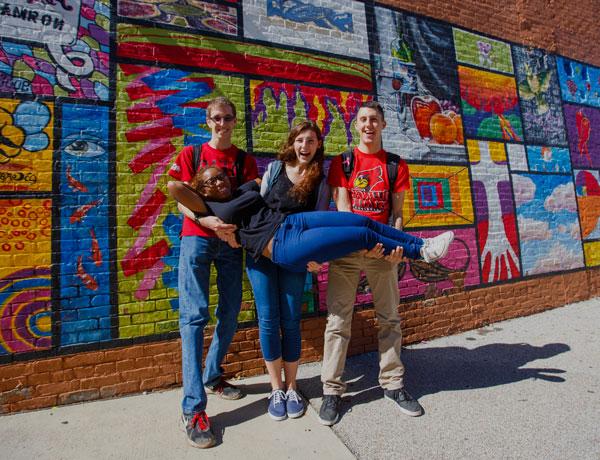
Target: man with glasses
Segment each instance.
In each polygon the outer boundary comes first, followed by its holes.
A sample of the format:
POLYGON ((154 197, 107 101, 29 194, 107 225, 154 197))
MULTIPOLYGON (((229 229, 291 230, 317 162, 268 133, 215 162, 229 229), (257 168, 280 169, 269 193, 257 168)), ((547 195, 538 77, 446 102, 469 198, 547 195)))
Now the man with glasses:
MULTIPOLYGON (((241 390, 225 381, 221 364, 237 328, 237 321, 242 299, 242 250, 235 241, 235 226, 223 222, 215 216, 197 218, 180 204, 179 209, 184 213, 179 264, 179 321, 182 349, 182 368, 183 382, 182 419, 190 444, 196 447, 205 448, 213 446, 215 441, 206 412, 207 392, 216 394, 224 399, 240 399, 243 395, 241 390), (216 280, 219 298, 215 313, 217 320, 211 344, 206 357, 204 374, 201 369, 202 361, 204 328, 210 320, 209 305, 209 287, 211 262, 215 265, 217 275, 216 280)), ((169 171, 169 175, 178 180, 190 182, 199 167, 214 165, 224 169, 234 188, 259 176, 255 159, 232 144, 232 136, 236 121, 236 109, 233 103, 225 97, 217 97, 209 102, 206 109, 206 123, 211 131, 211 139, 200 146, 188 146, 182 149, 169 171)))

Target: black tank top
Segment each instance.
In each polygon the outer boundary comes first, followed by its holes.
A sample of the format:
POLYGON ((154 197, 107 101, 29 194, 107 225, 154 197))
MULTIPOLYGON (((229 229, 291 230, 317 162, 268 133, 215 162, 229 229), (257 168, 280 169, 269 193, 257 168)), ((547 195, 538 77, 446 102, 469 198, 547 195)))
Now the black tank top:
POLYGON ((287 215, 294 213, 314 210, 317 202, 318 190, 313 190, 303 205, 288 195, 293 185, 285 172, 284 168, 264 200, 260 195, 255 181, 251 181, 243 185, 236 191, 232 200, 224 203, 207 202, 208 207, 217 216, 227 223, 235 223, 239 228, 238 232, 239 242, 253 259, 258 259, 280 225, 285 219, 287 215))

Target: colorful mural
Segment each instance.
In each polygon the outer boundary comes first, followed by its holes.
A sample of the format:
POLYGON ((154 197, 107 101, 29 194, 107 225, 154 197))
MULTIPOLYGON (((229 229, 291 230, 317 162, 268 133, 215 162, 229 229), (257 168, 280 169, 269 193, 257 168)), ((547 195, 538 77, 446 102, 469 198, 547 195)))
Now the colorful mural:
MULTIPOLYGON (((327 169, 331 157, 356 144, 355 117, 362 101, 377 99, 385 111, 384 148, 409 162, 410 189, 406 191, 403 212, 405 229, 427 238, 451 227, 457 233, 448 258, 434 265, 411 261, 399 265, 399 286, 402 298, 433 297, 471 287, 600 265, 600 68, 582 63, 372 2, 332 0, 85 0, 51 1, 14 0, 0 8, 0 362, 13 359, 12 354, 70 349, 103 341, 118 345, 128 340, 178 331, 177 283, 181 216, 166 192, 167 170, 182 146, 207 142, 206 106, 209 99, 225 94, 238 106, 238 124, 232 141, 258 158, 260 172, 273 159, 291 126, 303 118, 315 120, 324 133, 327 169)), ((307 275, 303 314, 325 312, 326 268, 315 279, 307 275)), ((245 278, 240 322, 256 321, 251 288, 245 278)), ((357 305, 371 303, 369 284, 362 279, 357 294, 357 305)), ((211 274, 210 309, 217 303, 216 278, 211 274)))
POLYGON ((588 242, 584 243, 584 249, 586 264, 588 267, 599 266, 600 264, 600 240, 595 242, 588 242))
MULTIPOLYGON (((119 337, 127 337, 160 333, 177 329, 177 304, 170 301, 177 293, 173 276, 163 277, 163 272, 173 271, 177 263, 173 253, 178 251, 178 236, 180 221, 175 216, 179 214, 173 202, 167 199, 165 189, 167 168, 181 148, 185 145, 209 141, 210 133, 206 124, 206 103, 212 98, 225 93, 238 107, 245 107, 242 80, 225 76, 194 73, 181 70, 122 64, 119 68, 119 91, 123 96, 117 102, 119 116, 117 120, 117 175, 124 179, 117 182, 118 227, 119 292, 119 337)), ((234 143, 245 149, 245 127, 243 113, 239 113, 234 143)))
POLYGON ((593 239, 600 239, 600 171, 584 170, 578 171, 574 171, 575 185, 581 229, 581 235, 584 240, 593 239))
POLYGON ((403 215, 404 219, 403 224, 406 229, 425 227, 474 224, 474 217, 468 167, 424 165, 410 164, 409 169, 410 173, 410 188, 405 195, 403 215))
POLYGON ((459 29, 453 28, 454 43, 457 61, 463 63, 472 65, 486 69, 507 73, 513 73, 513 65, 511 53, 511 49, 510 44, 487 37, 459 29))
POLYGON ((52 162, 53 152, 52 147, 54 122, 53 117, 53 104, 35 101, 23 101, 12 99, 0 99, 0 191, 52 191, 52 162))
POLYGON ((311 119, 317 122, 325 139, 325 154, 336 155, 347 149, 348 145, 353 144, 354 138, 353 124, 360 105, 364 100, 370 99, 367 95, 323 88, 318 88, 292 84, 258 81, 251 80, 250 85, 250 95, 251 117, 253 129, 253 146, 256 151, 276 153, 280 143, 284 141, 286 134, 298 119, 311 119), (280 133, 280 138, 273 142, 273 133, 280 133))
POLYGON ((531 174, 514 174, 512 178, 518 222, 524 276, 572 269, 582 267, 584 263, 582 251, 575 193, 571 176, 531 174))
MULTIPOLYGON (((109 0, 73 0, 67 5, 63 2, 23 2, 23 7, 15 6, 10 14, 0 14, 1 37, 0 44, 0 91, 9 93, 108 100, 110 5, 109 0), (20 40, 15 42, 10 39, 20 40)), ((9 8, 8 4, 3 8, 9 8)))
POLYGON ((526 147, 527 151, 527 155, 530 171, 556 173, 567 173, 571 171, 570 153, 567 148, 551 147, 543 146, 545 147, 529 145, 526 147))
POLYGON ((465 134, 468 137, 499 139, 507 141, 523 141, 523 135, 515 79, 511 77, 478 70, 463 66, 459 66, 458 71, 460 82, 460 90, 464 120, 465 134))
POLYGON ((382 8, 376 8, 379 47, 375 56, 378 100, 382 103, 386 115, 387 127, 383 135, 386 148, 406 159, 436 161, 466 162, 462 121, 455 64, 448 59, 453 53, 452 33, 449 26, 382 8))
POLYGON ((574 61, 561 57, 557 57, 557 65, 562 95, 563 100, 571 102, 584 104, 600 108, 600 69, 586 64, 574 61))
MULTIPOLYGON (((455 239, 451 245, 449 251, 450 256, 438 263, 428 264, 421 261, 413 261, 403 262, 398 265, 398 286, 402 300, 423 296, 428 298, 450 293, 454 290, 462 290, 466 287, 473 286, 480 284, 480 279, 475 228, 455 229, 455 239)), ((328 267, 326 263, 324 269, 317 275, 317 286, 319 302, 319 311, 326 312, 327 308, 326 298, 327 288, 328 267)), ((359 282, 355 304, 358 306, 372 304, 372 294, 366 278, 363 273, 359 282)), ((410 233, 423 238, 430 238, 440 234, 439 231, 413 231, 410 233)))
POLYGON ((158 60, 164 64, 199 67, 224 71, 304 81, 325 85, 331 85, 368 91, 372 89, 370 65, 362 62, 344 60, 340 58, 318 56, 311 52, 289 50, 254 44, 252 45, 223 38, 205 37, 184 33, 178 34, 177 43, 174 43, 170 31, 122 24, 118 28, 118 56, 146 60, 152 62, 158 60))
POLYGON ((61 327, 61 345, 111 340, 111 295, 109 249, 110 230, 109 219, 109 192, 108 130, 109 119, 107 107, 64 103, 61 108, 62 112, 60 163, 61 167, 60 182, 61 203, 60 210, 60 229, 61 242, 60 265, 61 327))
POLYGON ((123 17, 135 19, 139 19, 201 31, 217 32, 229 35, 237 35, 238 28, 237 21, 237 9, 231 6, 214 4, 210 2, 198 0, 165 0, 161 1, 149 0, 118 0, 118 14, 123 17))
POLYGON ((51 251, 52 201, 48 199, 0 199, 0 355, 47 349, 52 346, 51 279, 51 251))
POLYGON ((369 51, 365 7, 363 3, 355 1, 341 0, 312 1, 308 0, 243 0, 244 26, 244 37, 286 45, 295 46, 357 58, 369 59, 369 51))
MULTIPOLYGON (((467 287, 480 284, 479 268, 475 228, 455 229, 455 238, 449 249, 449 256, 442 261, 430 264, 419 261, 411 261, 399 267, 399 286, 401 297, 406 298, 423 295, 430 297, 438 296, 453 289, 461 290, 467 287)), ((422 238, 430 238, 436 236, 441 231, 419 231, 411 233, 422 238)))
POLYGON ((518 241, 516 228, 514 204, 507 164, 507 158, 504 143, 468 140, 467 145, 472 174, 474 202, 478 231, 478 238, 481 261, 482 282, 492 282, 516 278, 521 276, 518 241))
POLYGON ((513 47, 521 109, 526 140, 530 143, 534 143, 563 146, 567 145, 566 132, 564 126, 561 107, 561 99, 555 57, 541 50, 518 47, 513 47))
POLYGON ((596 109, 592 108, 568 104, 564 104, 564 112, 569 139, 572 165, 576 168, 600 168, 600 109, 596 109))

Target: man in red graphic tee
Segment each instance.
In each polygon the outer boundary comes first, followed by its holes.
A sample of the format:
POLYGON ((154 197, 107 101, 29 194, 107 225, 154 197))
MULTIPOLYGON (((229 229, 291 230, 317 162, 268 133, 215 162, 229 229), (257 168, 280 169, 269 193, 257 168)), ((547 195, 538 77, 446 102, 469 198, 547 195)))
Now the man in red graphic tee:
MULTIPOLYGON (((381 247, 377 247, 365 254, 358 252, 331 262, 329 266, 327 299, 328 315, 325 333, 322 372, 323 398, 319 416, 321 424, 334 425, 339 419, 339 406, 341 397, 347 387, 342 379, 350 335, 355 298, 361 270, 365 272, 370 286, 378 322, 379 362, 380 367, 379 382, 386 398, 392 400, 403 413, 413 416, 422 415, 421 405, 405 391, 403 382, 404 368, 400 358, 402 337, 398 310, 399 298, 397 265, 402 259, 402 249, 398 248, 388 256, 382 257, 381 247)), ((355 125, 360 137, 359 146, 354 149, 352 171, 347 179, 348 167, 344 168, 343 161, 347 161, 342 154, 332 160, 328 179, 338 211, 351 212, 367 216, 387 225, 391 214, 393 226, 402 229, 402 208, 405 190, 409 189, 409 177, 407 164, 398 158, 396 179, 391 185, 388 177, 387 154, 382 147, 382 131, 385 127, 384 111, 376 101, 369 101, 362 104, 357 114, 355 125)))
MULTIPOLYGON (((205 448, 215 445, 215 438, 205 411, 207 400, 206 392, 214 393, 225 399, 237 399, 243 396, 241 390, 223 380, 221 364, 236 330, 242 295, 242 250, 235 241, 235 225, 226 224, 214 216, 196 218, 193 213, 179 204, 184 217, 180 250, 178 287, 179 291, 179 321, 182 349, 183 396, 182 405, 182 421, 185 426, 189 442, 196 447, 205 448), (211 262, 216 266, 219 299, 215 314, 217 321, 212 341, 206 357, 204 373, 202 373, 203 334, 210 317, 208 308, 209 300, 209 285, 211 262)), ((236 109, 232 102, 222 96, 208 103, 206 123, 211 130, 211 140, 201 146, 197 167, 215 165, 224 169, 234 187, 257 177, 258 173, 255 159, 233 145, 231 140, 236 121, 236 109)), ((183 148, 169 171, 170 175, 177 180, 189 182, 195 174, 193 145, 183 148)))

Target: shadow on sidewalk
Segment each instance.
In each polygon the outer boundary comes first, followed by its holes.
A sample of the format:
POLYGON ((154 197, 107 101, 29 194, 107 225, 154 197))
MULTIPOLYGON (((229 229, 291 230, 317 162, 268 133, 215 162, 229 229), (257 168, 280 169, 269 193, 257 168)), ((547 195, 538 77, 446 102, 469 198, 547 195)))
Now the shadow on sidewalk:
MULTIPOLYGON (((259 417, 265 414, 267 409, 267 405, 266 398, 270 390, 270 384, 267 382, 256 384, 244 384, 240 385, 246 396, 236 401, 231 401, 221 402, 218 406, 222 409, 228 406, 232 408, 228 410, 224 410, 210 417, 211 425, 217 441, 217 446, 223 442, 223 438, 228 427, 235 426, 259 417), (250 395, 257 395, 262 393, 266 397, 249 402, 252 398, 247 397, 250 395)), ((232 383, 237 383, 233 380, 232 383)))
MULTIPOLYGON (((402 360, 406 368, 405 387, 417 399, 426 395, 446 391, 466 390, 499 386, 532 378, 558 383, 566 381, 559 375, 566 372, 561 369, 539 367, 521 368, 528 363, 540 359, 547 359, 570 350, 569 346, 563 343, 552 343, 541 346, 535 346, 524 343, 507 344, 497 343, 482 346, 472 349, 458 346, 403 349, 402 360)), ((341 409, 342 417, 353 405, 363 404, 382 398, 383 394, 378 381, 378 354, 373 352, 349 358, 346 363, 344 378, 348 385, 341 409)), ((305 397, 309 399, 320 398, 323 393, 319 375, 308 379, 299 380, 299 387, 305 397)))

